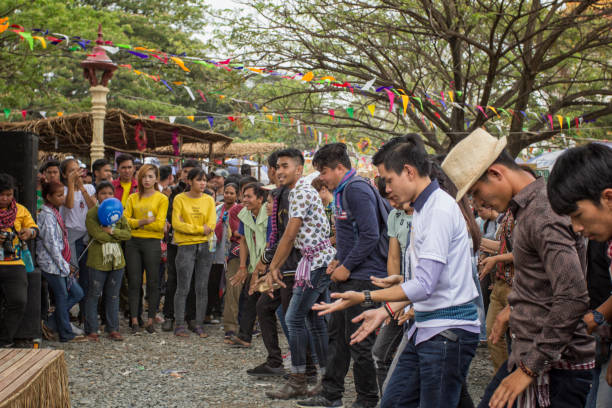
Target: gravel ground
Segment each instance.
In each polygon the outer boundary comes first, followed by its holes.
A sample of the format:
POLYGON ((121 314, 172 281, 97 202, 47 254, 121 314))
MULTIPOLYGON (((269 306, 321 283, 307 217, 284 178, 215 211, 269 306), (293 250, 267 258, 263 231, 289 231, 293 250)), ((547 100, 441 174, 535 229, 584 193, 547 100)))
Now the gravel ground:
MULTIPOLYGON (((274 401, 266 398, 263 392, 280 384, 279 380, 267 381, 253 379, 244 372, 262 362, 266 355, 261 337, 254 338, 252 349, 233 349, 223 343, 223 332, 220 325, 211 325, 206 328, 211 337, 202 340, 194 335, 184 339, 178 339, 172 334, 159 331, 155 334, 125 335, 125 342, 113 342, 101 336, 99 343, 81 343, 73 344, 46 342, 43 347, 51 347, 65 350, 68 368, 72 407, 112 407, 112 408, 135 407, 294 407, 296 403, 289 401, 274 401)), ((479 348, 471 366, 468 382, 470 393, 477 404, 493 372, 487 357, 486 348, 479 348)), ((345 406, 350 406, 355 397, 351 371, 346 380, 345 406)), ((288 346, 281 335, 282 348, 285 353, 288 346)), ((128 333, 128 327, 121 327, 122 333, 128 333)))

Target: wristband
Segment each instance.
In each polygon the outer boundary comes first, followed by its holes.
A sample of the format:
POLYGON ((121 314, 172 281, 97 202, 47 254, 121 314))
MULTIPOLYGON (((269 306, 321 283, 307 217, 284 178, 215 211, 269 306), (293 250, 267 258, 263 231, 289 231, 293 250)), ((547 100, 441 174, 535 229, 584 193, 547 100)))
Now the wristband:
POLYGON ((532 378, 536 378, 539 376, 536 374, 524 365, 525 364, 521 361, 519 364, 519 368, 527 375, 532 378))
POLYGON ((391 319, 394 319, 394 314, 388 302, 385 302, 384 307, 385 310, 391 319))

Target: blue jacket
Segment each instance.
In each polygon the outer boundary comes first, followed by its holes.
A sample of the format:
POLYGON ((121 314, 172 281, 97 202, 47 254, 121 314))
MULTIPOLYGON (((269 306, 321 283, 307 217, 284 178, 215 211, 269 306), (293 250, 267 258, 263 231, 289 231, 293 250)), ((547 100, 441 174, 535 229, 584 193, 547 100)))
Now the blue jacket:
POLYGON ((372 188, 361 182, 357 182, 347 185, 342 194, 344 195, 342 202, 347 203, 349 216, 346 220, 336 216, 336 244, 337 252, 336 259, 350 271, 349 279, 364 280, 370 280, 370 276, 387 277, 387 260, 378 249, 378 242, 381 238, 382 227, 377 204, 377 199, 372 188), (356 226, 359 233, 355 233, 353 222, 356 226))

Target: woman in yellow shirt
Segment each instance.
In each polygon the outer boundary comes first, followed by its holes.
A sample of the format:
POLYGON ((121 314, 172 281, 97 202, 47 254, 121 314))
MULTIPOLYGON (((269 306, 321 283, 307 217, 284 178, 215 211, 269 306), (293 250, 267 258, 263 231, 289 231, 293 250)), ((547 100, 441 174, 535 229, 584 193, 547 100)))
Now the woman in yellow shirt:
POLYGON ((132 230, 131 239, 126 242, 125 254, 128 276, 129 301, 132 331, 135 335, 139 330, 138 319, 142 284, 143 268, 146 272, 146 291, 148 303, 148 320, 144 327, 150 334, 155 332, 153 324, 159 305, 160 298, 159 285, 159 265, 161 257, 161 239, 163 238, 169 199, 159 191, 157 183, 159 172, 157 167, 149 164, 144 164, 138 172, 138 192, 130 195, 127 201, 124 213, 132 230))
POLYGON ((17 203, 14 197, 15 183, 13 177, 1 172, 0 177, 0 289, 4 294, 6 302, 4 315, 1 322, 6 328, 0 341, 0 347, 6 347, 12 344, 13 338, 19 327, 26 307, 28 282, 24 262, 21 257, 22 242, 35 238, 38 234, 38 228, 29 211, 23 206, 17 203))
POLYGON ((209 248, 216 222, 215 202, 212 197, 203 193, 206 186, 206 173, 200 168, 194 168, 188 173, 187 180, 189 191, 177 195, 173 202, 172 225, 174 232, 174 239, 178 247, 176 259, 177 281, 177 287, 174 299, 174 311, 176 324, 175 335, 185 337, 189 335, 185 327, 185 305, 193 274, 195 273, 196 314, 196 323, 195 332, 202 338, 209 337, 203 330, 203 324, 207 306, 208 280, 213 258, 209 248))

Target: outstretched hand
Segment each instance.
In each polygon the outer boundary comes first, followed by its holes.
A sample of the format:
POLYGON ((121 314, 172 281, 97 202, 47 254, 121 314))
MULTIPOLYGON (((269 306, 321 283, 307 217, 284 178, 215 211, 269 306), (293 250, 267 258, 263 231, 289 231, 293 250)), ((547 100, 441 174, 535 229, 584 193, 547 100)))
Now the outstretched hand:
POLYGON ((375 276, 371 276, 370 278, 372 283, 373 284, 378 287, 383 288, 387 288, 403 282, 403 277, 400 275, 392 275, 384 278, 379 278, 375 276))
POLYGON ((332 313, 338 311, 344 310, 350 307, 365 302, 365 297, 362 292, 348 291, 347 292, 337 293, 332 293, 330 298, 337 299, 335 302, 331 303, 319 302, 321 303, 313 305, 312 310, 319 311, 318 315, 321 316, 332 313))
POLYGON ((367 310, 351 320, 354 323, 363 322, 359 328, 351 335, 351 345, 362 341, 382 324, 388 316, 386 311, 382 307, 380 308, 367 310))

